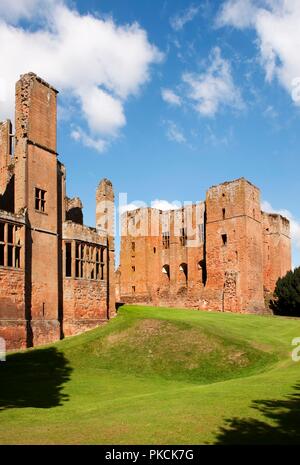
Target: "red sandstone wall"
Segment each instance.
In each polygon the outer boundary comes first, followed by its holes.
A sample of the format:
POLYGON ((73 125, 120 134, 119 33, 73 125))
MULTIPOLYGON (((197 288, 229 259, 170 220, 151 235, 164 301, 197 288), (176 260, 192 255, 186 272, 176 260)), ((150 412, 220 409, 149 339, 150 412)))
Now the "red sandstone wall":
MULTIPOLYGON (((37 345, 58 340, 61 335, 60 320, 65 317, 65 334, 70 335, 95 326, 115 314, 114 251, 114 230, 104 225, 104 231, 69 222, 65 223, 66 215, 66 204, 65 167, 57 160, 56 147, 56 105, 57 91, 34 74, 30 73, 21 77, 16 86, 15 144, 14 163, 15 185, 14 183, 15 205, 10 205, 11 211, 22 214, 22 225, 26 219, 26 245, 24 236, 22 247, 22 260, 23 274, 12 269, 0 269, 0 330, 9 337, 11 347, 25 347, 26 341, 30 345, 37 345), (75 246, 75 240, 103 247, 105 276, 102 281, 65 278, 64 244, 62 237, 75 246), (44 211, 37 211, 35 203, 35 188, 46 191, 46 203, 44 211), (16 282, 17 276, 23 276, 22 283, 16 282), (28 329, 26 336, 25 315, 27 319, 28 329), (23 292, 19 291, 22 284, 23 292)), ((0 125, 0 193, 6 185, 8 173, 7 166, 10 161, 10 136, 11 128, 9 122, 0 125)), ((105 178, 98 186, 97 195, 97 215, 105 214, 108 207, 113 209, 109 219, 114 222, 114 196, 111 182, 105 178)), ((81 210, 81 203, 70 205, 81 210)), ((78 223, 82 223, 82 215, 81 211, 79 217, 78 223)))
POLYGON ((262 212, 262 226, 264 246, 264 287, 266 292, 269 293, 274 291, 278 278, 284 276, 291 268, 291 252, 290 229, 289 222, 281 216, 276 214, 270 214, 262 212))
POLYGON ((263 257, 260 212, 260 194, 258 189, 246 180, 241 179, 236 181, 215 186, 208 190, 206 198, 206 211, 207 215, 206 234, 207 270, 208 276, 207 289, 212 290, 219 300, 215 301, 208 300, 213 309, 224 311, 242 312, 263 311, 264 307, 263 282, 263 257), (225 246, 221 237, 227 235, 227 242, 225 246))
POLYGON ((57 91, 34 74, 31 73, 23 75, 16 85, 16 134, 17 138, 26 137, 31 141, 35 143, 48 148, 49 150, 56 151, 56 116, 57 118, 56 107, 57 91))
POLYGON ((8 120, 0 124, 0 195, 5 192, 6 188, 11 176, 11 169, 8 168, 12 162, 10 150, 10 136, 12 132, 11 122, 8 120))
POLYGON ((34 146, 28 146, 28 180, 27 184, 28 192, 28 211, 31 229, 31 271, 32 289, 31 310, 33 319, 57 320, 58 316, 58 239, 57 235, 58 229, 57 206, 57 163, 56 156, 44 150, 34 146), (46 208, 45 213, 35 210, 35 187, 39 187, 46 191, 46 208))
MULTIPOLYGON (((204 208, 206 208, 206 222, 205 226, 206 242, 193 247, 189 243, 184 247, 181 243, 179 235, 174 233, 174 224, 181 225, 174 219, 182 217, 182 227, 186 226, 186 215, 189 208, 164 213, 150 209, 140 209, 126 214, 124 221, 124 229, 121 241, 120 268, 120 300, 124 302, 146 304, 193 307, 202 309, 237 312, 264 312, 265 308, 263 283, 268 281, 268 286, 274 288, 274 282, 291 267, 290 241, 287 220, 281 219, 277 227, 279 233, 269 237, 263 234, 260 204, 260 190, 243 178, 232 182, 227 182, 209 189, 200 219, 195 217, 196 206, 192 206, 192 224, 194 229, 200 223, 204 223, 204 208), (152 215, 157 216, 158 234, 148 229, 147 233, 138 230, 137 224, 149 222, 152 215), (162 243, 162 232, 170 230, 170 247, 164 250, 162 243), (163 265, 169 265, 170 277, 162 273, 163 265), (180 269, 182 264, 187 264, 187 280, 180 269), (227 243, 223 243, 223 235, 227 235, 227 243), (267 246, 270 250, 267 263, 267 246), (207 271, 207 281, 203 280, 207 271), (132 250, 133 241, 136 249, 132 250)), ((194 231, 187 233, 187 240, 196 240, 194 231)))
MULTIPOLYGON (((63 282, 63 331, 65 336, 79 333, 92 328, 106 321, 109 316, 108 301, 109 297, 108 288, 108 267, 107 244, 107 238, 105 234, 101 235, 96 232, 96 230, 68 221, 63 224, 63 248, 65 248, 65 242, 72 242, 73 247, 72 256, 73 278, 64 277, 63 282), (74 241, 100 246, 104 248, 104 280, 92 280, 81 278, 75 278, 74 262, 75 256, 75 246, 74 241)), ((65 266, 63 266, 63 273, 65 277, 65 266)), ((65 264, 65 251, 63 260, 65 264)))
POLYGON ((199 262, 203 260, 204 256, 203 241, 199 242, 199 233, 198 224, 204 222, 204 204, 200 204, 197 218, 195 205, 174 211, 164 212, 149 208, 127 213, 124 217, 124 227, 121 240, 120 273, 120 301, 158 305, 181 306, 188 306, 198 308, 203 289, 203 281, 202 270, 199 266, 199 262), (185 246, 181 244, 179 230, 186 227, 188 244, 185 246), (170 233, 170 243, 167 249, 163 247, 162 234, 167 231, 170 233), (187 216, 189 208, 191 220, 190 230, 187 230, 187 216), (187 279, 181 268, 182 263, 187 265, 187 279), (164 266, 169 266, 170 276, 163 272, 164 266), (135 243, 135 250, 132 249, 132 243, 135 243))
POLYGON ((18 211, 26 208, 29 220, 28 235, 28 240, 26 244, 26 271, 28 281, 27 285, 28 317, 31 321, 34 345, 59 339, 58 308, 59 299, 58 292, 59 287, 58 274, 58 194, 57 175, 58 169, 56 152, 56 91, 33 74, 29 74, 21 77, 16 86, 16 137, 15 160, 15 207, 18 211), (36 211, 35 204, 35 187, 46 191, 46 203, 45 212, 36 211))
POLYGON ((115 261, 115 216, 114 193, 113 186, 110 180, 105 178, 100 181, 96 191, 96 227, 97 231, 100 235, 105 233, 108 248, 106 257, 107 261, 107 269, 108 273, 107 277, 108 295, 108 313, 109 317, 114 317, 116 314, 116 306, 115 261))
POLYGON ((80 279, 64 278, 64 318, 63 329, 65 336, 76 334, 97 326, 107 321, 107 281, 95 281, 80 279))
POLYGON ((0 267, 0 337, 3 337, 6 341, 6 345, 8 350, 19 348, 26 348, 26 333, 25 310, 25 278, 23 270, 10 269, 0 267))

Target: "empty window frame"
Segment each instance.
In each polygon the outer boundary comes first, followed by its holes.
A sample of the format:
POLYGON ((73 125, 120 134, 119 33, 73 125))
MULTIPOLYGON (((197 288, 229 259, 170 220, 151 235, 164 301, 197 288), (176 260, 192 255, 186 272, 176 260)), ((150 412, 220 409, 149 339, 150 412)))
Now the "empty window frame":
POLYGON ((170 233, 168 232, 163 232, 162 237, 162 243, 163 249, 169 249, 170 245, 170 233))
POLYGON ((187 242, 187 237, 186 230, 185 228, 181 228, 180 233, 180 242, 181 246, 186 246, 187 242))
POLYGON ((163 266, 162 269, 162 273, 166 276, 167 276, 168 279, 170 279, 170 266, 167 264, 163 266))
POLYGON ((199 261, 197 266, 199 271, 201 272, 202 276, 202 284, 206 285, 207 273, 206 268, 206 264, 204 259, 203 259, 199 261))
POLYGON ((223 234, 221 235, 222 239, 222 242, 224 246, 226 246, 228 241, 227 236, 227 234, 223 234))
POLYGON ((202 223, 198 225, 198 231, 199 241, 200 243, 204 243, 205 237, 205 233, 204 224, 202 223))
POLYGON ((71 242, 67 242, 65 245, 65 276, 68 277, 72 277, 72 244, 71 242))
POLYGON ((22 248, 21 239, 21 232, 22 226, 16 225, 11 223, 7 223, 0 221, 0 266, 3 266, 20 269, 21 267, 21 246, 22 248))
MULTIPOLYGON (((76 240, 75 245, 75 278, 79 279, 98 280, 104 280, 104 248, 100 246, 90 245, 92 244, 77 242, 76 240)), ((71 243, 66 243, 66 277, 72 277, 72 250, 71 243)))
POLYGON ((182 272, 184 276, 186 281, 187 281, 188 277, 188 267, 186 263, 182 263, 179 267, 180 272, 182 272))
POLYGON ((46 211, 46 191, 39 188, 35 188, 35 208, 37 211, 44 212, 46 211))

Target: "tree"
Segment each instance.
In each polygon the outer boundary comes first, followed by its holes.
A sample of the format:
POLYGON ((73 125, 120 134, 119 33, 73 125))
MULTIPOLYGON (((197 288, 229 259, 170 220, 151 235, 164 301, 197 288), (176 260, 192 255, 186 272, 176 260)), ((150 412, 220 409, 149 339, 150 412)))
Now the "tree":
POLYGON ((274 293, 275 299, 273 303, 274 312, 279 315, 290 316, 300 316, 300 266, 293 271, 289 271, 283 278, 278 279, 274 293))

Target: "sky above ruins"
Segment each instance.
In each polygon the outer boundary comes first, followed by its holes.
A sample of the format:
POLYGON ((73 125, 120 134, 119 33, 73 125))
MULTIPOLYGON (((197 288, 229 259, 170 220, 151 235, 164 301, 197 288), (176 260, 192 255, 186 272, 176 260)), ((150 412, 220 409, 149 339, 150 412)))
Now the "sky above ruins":
POLYGON ((270 211, 278 211, 290 217, 292 228, 294 265, 300 265, 299 141, 300 103, 300 2, 296 0, 152 0, 80 0, 76 1, 50 0, 0 0, 0 118, 13 117, 14 85, 20 74, 33 71, 59 89, 58 136, 58 152, 67 169, 68 196, 81 196, 85 209, 85 223, 94 225, 94 200, 96 185, 102 177, 111 178, 117 195, 121 192, 127 193, 127 202, 136 205, 139 200, 164 208, 174 201, 195 201, 204 199, 206 190, 212 185, 243 176, 261 188, 263 209, 270 211))

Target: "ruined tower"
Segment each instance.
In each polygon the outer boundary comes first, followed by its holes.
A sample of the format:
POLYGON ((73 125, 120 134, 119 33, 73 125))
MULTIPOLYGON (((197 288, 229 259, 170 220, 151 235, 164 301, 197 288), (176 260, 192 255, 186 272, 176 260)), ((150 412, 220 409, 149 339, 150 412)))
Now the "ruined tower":
MULTIPOLYGON (((71 199, 66 196, 66 169, 58 159, 56 148, 56 117, 57 91, 33 73, 22 75, 16 86, 16 104, 15 135, 10 120, 0 124, 0 337, 4 337, 8 349, 34 346, 55 341, 62 337, 77 334, 105 323, 114 312, 114 246, 113 233, 108 226, 103 229, 83 225, 82 201, 77 197, 71 199)), ((99 187, 99 206, 104 199, 104 209, 108 208, 108 200, 113 200, 112 184, 107 179, 99 187)))
POLYGON ((265 293, 272 293, 276 285, 277 279, 285 275, 286 271, 290 269, 291 263, 290 229, 290 222, 280 214, 271 214, 262 212, 263 246, 264 268, 264 289, 265 293))
POLYGON ((263 311, 264 307, 263 280, 263 249, 261 223, 260 190, 243 178, 232 182, 228 182, 212 187, 207 191, 206 200, 206 231, 207 241, 206 245, 207 283, 207 288, 216 292, 215 298, 217 302, 222 302, 217 304, 218 308, 224 311, 251 311, 256 312, 263 311))
POLYGON ((115 218, 114 195, 113 187, 111 181, 105 178, 100 181, 96 191, 96 227, 98 234, 102 234, 104 232, 107 236, 107 260, 108 264, 107 273, 108 286, 107 305, 108 317, 115 315, 115 244, 114 240, 115 232, 115 218))
POLYGON ((16 85, 15 145, 15 212, 25 211, 28 224, 26 235, 25 255, 27 288, 26 306, 27 317, 31 324, 33 344, 37 344, 40 337, 44 342, 54 340, 59 337, 59 326, 58 319, 59 309, 58 274, 58 251, 60 247, 60 241, 58 233, 58 220, 57 209, 60 202, 58 198, 57 167, 56 138, 56 105, 57 91, 34 74, 30 73, 22 76, 16 85))
POLYGON ((291 254, 290 225, 288 220, 279 215, 272 215, 261 212, 260 197, 260 190, 243 178, 208 188, 205 202, 201 202, 171 211, 164 212, 146 208, 128 212, 124 216, 124 234, 121 241, 120 267, 118 271, 119 297, 122 302, 130 303, 193 307, 203 309, 221 311, 262 313, 266 311, 265 299, 268 292, 273 292, 277 279, 291 269, 291 254), (156 212, 159 226, 155 234, 136 235, 137 225, 141 222, 142 212, 146 212, 149 219, 156 212))

